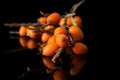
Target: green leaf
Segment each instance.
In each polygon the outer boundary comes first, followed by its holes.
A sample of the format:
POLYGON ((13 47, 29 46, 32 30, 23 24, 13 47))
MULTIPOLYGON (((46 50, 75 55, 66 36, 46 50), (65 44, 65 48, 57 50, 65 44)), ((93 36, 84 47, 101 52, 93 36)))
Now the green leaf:
POLYGON ((78 25, 74 19, 75 18, 71 17, 71 21, 73 26, 78 26, 78 25))

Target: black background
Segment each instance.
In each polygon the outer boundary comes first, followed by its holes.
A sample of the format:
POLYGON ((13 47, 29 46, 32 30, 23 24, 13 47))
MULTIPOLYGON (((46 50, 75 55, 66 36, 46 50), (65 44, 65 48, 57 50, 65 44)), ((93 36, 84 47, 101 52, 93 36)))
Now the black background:
MULTIPOLYGON (((64 14, 65 12, 69 12, 70 9, 72 5, 80 1, 81 0, 35 0, 37 1, 33 0, 27 1, 25 3, 25 0, 18 0, 15 1, 11 0, 8 1, 5 1, 0 3, 1 4, 0 21, 2 24, 0 27, 0 35, 2 39, 1 44, 1 51, 2 56, 1 60, 3 65, 1 69, 4 77, 0 80, 4 80, 6 78, 14 78, 15 72, 11 65, 10 68, 8 62, 9 64, 9 59, 12 59, 11 61, 13 62, 12 56, 14 58, 13 56, 9 54, 9 57, 7 54, 7 58, 3 51, 10 47, 18 44, 16 40, 16 42, 14 41, 10 42, 8 38, 9 37, 8 30, 9 29, 4 26, 4 23, 13 23, 32 22, 36 22, 38 17, 40 17, 41 16, 39 12, 40 10, 46 13, 50 13, 56 11, 60 13, 60 14, 64 14), (13 72, 10 70, 8 69, 12 69, 13 69, 13 72), (9 68, 7 69, 5 68, 9 68), (13 77, 10 77, 11 76, 13 77)), ((83 4, 77 9, 76 13, 81 16, 81 17, 83 21, 83 30, 85 35, 84 42, 88 46, 89 50, 88 55, 90 59, 90 60, 81 74, 83 75, 80 75, 76 76, 76 79, 79 80, 79 79, 84 80, 91 80, 95 79, 96 70, 96 66, 97 48, 97 16, 98 10, 96 7, 98 6, 96 0, 86 0, 84 4, 83 4)), ((16 71, 18 69, 16 68, 15 68, 16 71)), ((15 63, 17 63, 16 60, 15 63)), ((17 56, 19 56, 18 54, 17 56)))

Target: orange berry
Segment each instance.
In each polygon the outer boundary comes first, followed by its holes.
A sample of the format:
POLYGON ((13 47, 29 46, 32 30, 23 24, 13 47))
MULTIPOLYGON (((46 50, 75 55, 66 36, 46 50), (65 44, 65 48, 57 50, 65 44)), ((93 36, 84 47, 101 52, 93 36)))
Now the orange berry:
POLYGON ((62 27, 57 27, 54 31, 54 35, 56 36, 60 34, 66 34, 66 30, 62 27))
POLYGON ((50 24, 58 24, 60 20, 61 17, 59 13, 55 12, 51 13, 47 18, 47 23, 50 24))
POLYGON ((27 32, 27 28, 22 25, 19 30, 19 35, 22 36, 26 36, 27 32))
POLYGON ((49 39, 47 43, 48 44, 50 44, 56 42, 56 36, 54 35, 52 35, 49 39))
MULTIPOLYGON (((69 16, 66 21, 66 25, 70 27, 71 26, 72 26, 71 18, 69 16)), ((65 18, 62 18, 59 23, 59 24, 62 28, 65 18)))
POLYGON ((69 33, 70 33, 73 39, 73 41, 78 41, 83 39, 84 38, 84 34, 82 30, 77 26, 71 26, 69 29, 69 33))
POLYGON ((34 39, 29 39, 27 42, 27 48, 30 49, 34 49, 38 46, 37 45, 34 39))
POLYGON ((62 28, 64 22, 64 18, 61 18, 59 24, 62 28))
POLYGON ((35 32, 32 30, 31 29, 37 29, 34 27, 36 26, 28 26, 28 28, 32 28, 30 29, 28 29, 27 28, 27 33, 29 37, 35 39, 40 37, 41 35, 41 33, 39 32, 35 32))
POLYGON ((77 26, 80 26, 80 28, 82 24, 82 20, 80 16, 75 16, 74 19, 77 24, 77 26))
POLYGON ((48 68, 52 70, 55 70, 56 68, 53 63, 50 57, 42 57, 42 61, 44 65, 48 68))
POLYGON ((88 50, 87 46, 84 44, 80 42, 76 42, 72 48, 73 52, 77 55, 81 55, 85 54, 88 50))
POLYGON ((69 42, 69 39, 67 35, 65 34, 58 34, 60 35, 56 36, 56 41, 57 45, 61 46, 59 47, 64 47, 68 46, 69 42))
POLYGON ((20 37, 19 40, 21 46, 23 47, 27 47, 27 43, 28 39, 25 37, 20 37))
POLYGON ((59 47, 56 43, 49 43, 51 44, 47 44, 43 49, 42 54, 45 56, 54 56, 59 47))
POLYGON ((44 32, 44 34, 43 32, 41 38, 42 42, 47 42, 52 35, 44 32))
POLYGON ((47 26, 43 28, 46 30, 49 30, 54 28, 56 26, 50 25, 47 26))
POLYGON ((46 24, 47 22, 47 18, 45 17, 39 17, 41 18, 37 18, 39 19, 37 20, 39 24, 46 24))

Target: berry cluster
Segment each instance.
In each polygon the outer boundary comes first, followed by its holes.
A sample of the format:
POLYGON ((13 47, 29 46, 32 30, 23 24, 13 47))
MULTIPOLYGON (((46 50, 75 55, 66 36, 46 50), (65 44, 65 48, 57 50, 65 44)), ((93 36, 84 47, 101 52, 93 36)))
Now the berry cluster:
MULTIPOLYGON (((81 17, 72 13, 71 14, 67 14, 63 16, 61 15, 57 12, 54 12, 46 16, 41 16, 41 17, 37 19, 37 24, 38 24, 37 26, 31 25, 33 24, 26 26, 22 25, 19 30, 19 35, 22 36, 27 36, 34 40, 39 39, 44 45, 45 46, 41 45, 43 44, 39 45, 39 50, 41 50, 42 54, 42 55, 46 56, 50 56, 53 57, 57 52, 60 48, 65 48, 67 49, 68 47, 71 48, 72 52, 77 55, 82 55, 86 53, 88 49, 86 45, 85 44, 81 42, 83 40, 84 36, 84 34, 81 28, 82 24, 82 20, 81 17)), ((24 47, 27 46, 32 49, 36 47, 34 46, 37 46, 37 42, 36 44, 35 41, 29 40, 29 41, 25 40, 25 42, 23 42, 20 40, 20 41, 24 47), (29 47, 30 44, 33 47, 29 47), (31 44, 28 43, 32 42, 31 43, 31 44), (26 42, 27 41, 27 44, 26 42)))

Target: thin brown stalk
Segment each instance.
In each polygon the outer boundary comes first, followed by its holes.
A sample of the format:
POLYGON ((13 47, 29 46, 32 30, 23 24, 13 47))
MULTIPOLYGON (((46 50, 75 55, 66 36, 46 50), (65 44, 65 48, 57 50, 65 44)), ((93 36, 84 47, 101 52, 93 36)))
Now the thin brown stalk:
POLYGON ((70 11, 70 13, 75 13, 75 12, 79 6, 85 2, 85 0, 83 0, 73 5, 70 11))
POLYGON ((53 63, 57 63, 58 59, 59 59, 61 54, 62 54, 65 49, 66 48, 60 47, 55 55, 53 56, 52 61, 53 63))
POLYGON ((37 26, 41 26, 37 23, 5 23, 4 26, 11 27, 11 28, 14 27, 19 27, 23 25, 25 26, 25 27, 30 25, 37 26))

